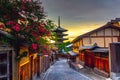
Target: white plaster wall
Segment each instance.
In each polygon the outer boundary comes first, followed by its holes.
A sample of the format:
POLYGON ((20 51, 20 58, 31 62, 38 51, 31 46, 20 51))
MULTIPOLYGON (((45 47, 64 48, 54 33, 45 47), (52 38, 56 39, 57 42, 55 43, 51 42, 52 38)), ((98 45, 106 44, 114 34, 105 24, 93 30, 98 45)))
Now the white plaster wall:
POLYGON ((107 37, 106 39, 105 37, 105 43, 106 47, 109 47, 109 43, 111 43, 112 42, 111 37, 107 37))
POLYGON ((107 28, 106 30, 105 28, 105 36, 111 36, 111 28, 107 28))
POLYGON ((113 33, 113 36, 119 36, 119 30, 115 29, 112 29, 113 33))
POLYGON ((94 34, 90 34, 90 36, 96 36, 96 33, 92 33, 94 34))
POLYGON ((92 44, 97 43, 98 46, 103 47, 104 47, 104 38, 100 38, 96 37, 98 38, 91 38, 91 40, 92 44))
POLYGON ((113 37, 113 42, 118 42, 118 38, 117 37, 113 37))
POLYGON ((99 31, 97 32, 97 36, 104 36, 104 30, 99 31))
POLYGON ((83 45, 85 45, 89 44, 90 41, 88 37, 87 38, 83 38, 83 45))

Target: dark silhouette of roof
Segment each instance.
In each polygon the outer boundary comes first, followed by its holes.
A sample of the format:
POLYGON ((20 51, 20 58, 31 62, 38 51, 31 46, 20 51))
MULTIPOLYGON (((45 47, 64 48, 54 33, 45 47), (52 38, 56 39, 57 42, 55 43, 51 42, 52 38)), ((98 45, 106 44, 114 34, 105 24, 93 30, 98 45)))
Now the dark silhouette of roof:
POLYGON ((69 31, 65 29, 60 27, 59 25, 55 30, 52 31, 55 32, 64 32, 69 31))
POLYGON ((97 53, 108 53, 109 51, 109 49, 103 48, 97 48, 93 50, 92 51, 92 52, 97 53))
POLYGON ((99 48, 97 44, 95 42, 94 44, 84 45, 79 47, 79 50, 94 50, 95 48, 99 48))
POLYGON ((69 51, 68 54, 72 56, 77 56, 79 54, 73 51, 69 51))

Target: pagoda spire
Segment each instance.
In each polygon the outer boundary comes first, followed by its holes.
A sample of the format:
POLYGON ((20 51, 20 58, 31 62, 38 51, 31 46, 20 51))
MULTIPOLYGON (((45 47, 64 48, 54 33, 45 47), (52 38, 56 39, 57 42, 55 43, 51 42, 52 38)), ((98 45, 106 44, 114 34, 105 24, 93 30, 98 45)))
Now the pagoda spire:
POLYGON ((58 27, 60 27, 60 16, 58 16, 58 27))
POLYGON ((66 40, 68 39, 63 37, 69 35, 67 34, 62 33, 67 31, 69 31, 65 29, 60 26, 60 16, 58 16, 58 24, 57 28, 52 31, 55 32, 57 37, 57 39, 56 43, 58 44, 62 44, 64 40, 66 40))

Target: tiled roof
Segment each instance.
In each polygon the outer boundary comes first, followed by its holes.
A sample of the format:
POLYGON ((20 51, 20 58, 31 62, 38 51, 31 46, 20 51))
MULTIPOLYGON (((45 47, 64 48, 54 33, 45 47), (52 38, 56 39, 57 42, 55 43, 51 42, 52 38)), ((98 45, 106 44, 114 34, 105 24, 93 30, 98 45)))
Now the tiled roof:
POLYGON ((97 53, 108 53, 110 51, 108 49, 104 48, 97 48, 93 50, 92 51, 92 52, 97 53))
POLYGON ((65 29, 60 27, 61 26, 57 27, 54 31, 53 29, 54 32, 61 31, 59 32, 64 32, 69 31, 65 29))
POLYGON ((72 56, 77 56, 78 54, 72 51, 69 51, 68 54, 70 54, 72 56))
POLYGON ((99 47, 97 45, 96 43, 92 45, 91 44, 86 46, 84 45, 85 46, 80 46, 79 50, 84 50, 89 49, 87 50, 92 50, 99 47))

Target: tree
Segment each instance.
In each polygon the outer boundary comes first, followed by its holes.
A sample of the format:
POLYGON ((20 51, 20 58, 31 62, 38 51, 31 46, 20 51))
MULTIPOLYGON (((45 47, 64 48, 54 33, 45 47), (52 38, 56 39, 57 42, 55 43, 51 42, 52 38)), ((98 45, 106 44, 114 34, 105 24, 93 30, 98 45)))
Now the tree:
POLYGON ((38 54, 42 53, 47 54, 47 47, 48 39, 51 35, 51 30, 53 27, 49 21, 45 21, 45 16, 43 7, 41 6, 41 2, 38 0, 7 0, 0 0, 0 22, 4 23, 2 24, 0 24, 0 30, 7 32, 13 36, 13 40, 11 43, 14 47, 16 50, 18 60, 19 59, 21 59, 19 52, 20 48, 20 46, 23 40, 27 43, 28 43, 29 48, 30 52, 37 52, 38 54))
POLYGON ((60 51, 59 51, 61 54, 63 49, 64 51, 64 52, 68 53, 69 50, 70 52, 71 48, 70 47, 66 47, 66 46, 72 44, 69 42, 65 42, 63 43, 58 45, 58 47, 60 51))

